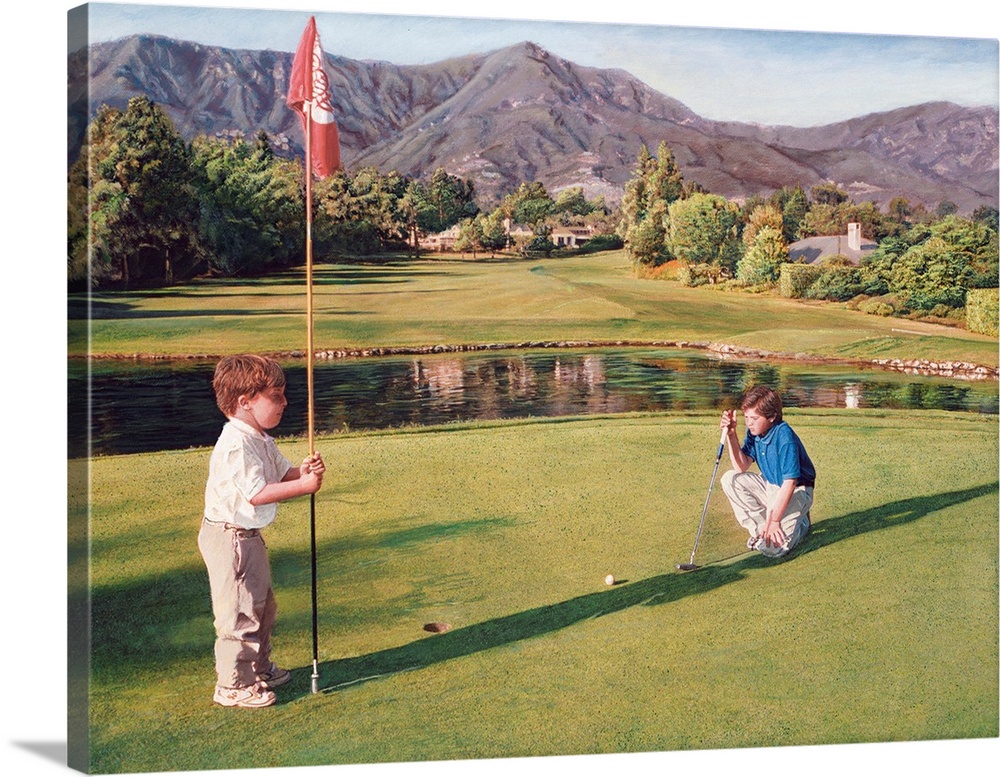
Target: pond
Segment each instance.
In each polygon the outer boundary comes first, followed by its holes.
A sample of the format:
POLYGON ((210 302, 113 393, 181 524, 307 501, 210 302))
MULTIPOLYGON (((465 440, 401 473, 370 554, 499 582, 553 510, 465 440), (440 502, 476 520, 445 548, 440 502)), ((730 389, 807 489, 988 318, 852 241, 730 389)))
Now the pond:
MULTIPOLYGON (((779 391, 787 408, 839 407, 954 410, 993 414, 998 413, 998 382, 915 376, 879 370, 724 360, 688 351, 644 349, 470 353, 405 357, 320 360, 314 365, 316 432, 384 429, 459 421, 678 410, 718 410, 735 407, 741 394, 753 383, 766 383, 779 391)), ((224 419, 215 404, 211 386, 214 363, 181 361, 144 363, 100 361, 91 364, 92 453, 97 456, 213 446, 224 419)), ((285 362, 289 406, 273 436, 305 436, 307 423, 306 368, 304 360, 285 362)), ((70 360, 69 456, 75 458, 87 455, 86 362, 70 360)))

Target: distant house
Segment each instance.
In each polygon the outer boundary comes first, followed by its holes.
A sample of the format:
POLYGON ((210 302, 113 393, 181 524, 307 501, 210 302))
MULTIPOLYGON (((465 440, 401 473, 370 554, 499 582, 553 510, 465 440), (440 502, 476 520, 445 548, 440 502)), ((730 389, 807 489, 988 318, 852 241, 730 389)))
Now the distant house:
MULTIPOLYGON (((557 247, 563 247, 576 248, 581 246, 594 236, 594 228, 590 226, 582 227, 558 227, 551 232, 550 239, 557 247)), ((431 234, 421 237, 419 241, 420 247, 427 250, 445 252, 453 250, 460 233, 460 226, 456 225, 442 232, 431 234)), ((510 243, 515 244, 525 243, 531 240, 535 235, 534 231, 526 226, 505 221, 505 225, 510 243)))
POLYGON ((505 219, 504 223, 508 238, 511 243, 527 242, 534 237, 534 232, 531 228, 524 225, 512 223, 509 219, 505 219))
POLYGON ((459 236, 460 228, 457 224, 444 231, 428 235, 423 237, 419 240, 419 246, 423 249, 442 252, 453 250, 455 243, 459 236))
POLYGON ((863 238, 861 234, 860 223, 849 223, 847 235, 821 236, 806 238, 793 243, 789 247, 789 261, 815 264, 826 258, 839 255, 843 256, 850 260, 853 264, 858 265, 862 258, 874 251, 878 247, 877 243, 863 238))
POLYGON ((552 230, 550 237, 551 242, 558 247, 563 247, 576 248, 581 246, 593 237, 594 231, 593 227, 589 226, 583 226, 581 227, 560 227, 552 230))

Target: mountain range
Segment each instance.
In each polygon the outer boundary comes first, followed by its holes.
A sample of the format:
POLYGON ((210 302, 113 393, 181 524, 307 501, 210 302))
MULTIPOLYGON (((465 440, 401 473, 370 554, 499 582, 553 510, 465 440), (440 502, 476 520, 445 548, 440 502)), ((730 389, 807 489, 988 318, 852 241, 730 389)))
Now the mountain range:
MULTIPOLYGON (((884 207, 896 195, 933 208, 947 199, 965 213, 983 205, 998 207, 998 109, 931 102, 809 128, 707 120, 623 70, 584 67, 527 42, 496 51, 410 66, 326 56, 346 168, 370 165, 412 176, 427 176, 439 167, 474 182, 481 204, 489 204, 524 181, 541 181, 551 194, 570 186, 582 187, 590 199, 602 194, 610 204, 619 201, 643 143, 654 155, 661 141, 667 142, 685 178, 732 200, 769 193, 780 187, 834 182, 858 201, 874 201, 884 207)), ((137 35, 79 50, 69 56, 69 159, 78 154, 87 124, 103 104, 122 108, 132 96, 145 95, 165 110, 185 139, 201 134, 251 137, 266 130, 278 154, 300 154, 302 140, 300 123, 284 103, 292 57, 290 52, 234 50, 150 35, 137 35)))

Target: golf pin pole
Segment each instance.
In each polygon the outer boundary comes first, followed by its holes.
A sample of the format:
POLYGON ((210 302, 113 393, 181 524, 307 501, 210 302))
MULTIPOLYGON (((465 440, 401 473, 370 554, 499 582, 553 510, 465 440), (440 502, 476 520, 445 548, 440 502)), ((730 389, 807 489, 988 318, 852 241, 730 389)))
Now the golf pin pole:
POLYGON ((696 551, 700 540, 710 498, 714 485, 717 473, 727 438, 728 430, 723 430, 721 436, 708 491, 699 524, 694 545, 691 554, 689 563, 680 565, 677 568, 688 570, 696 568, 694 562, 696 551))
MULTIPOLYGON (((306 113, 310 118, 305 123, 306 144, 305 148, 306 228, 306 280, 307 356, 307 399, 308 447, 310 457, 315 453, 314 443, 315 431, 314 389, 313 275, 312 234, 312 216, 311 101, 307 101, 304 106, 306 113)), ((315 695, 319 689, 318 648, 317 546, 316 531, 316 496, 314 492, 310 497, 311 580, 312 616, 312 661, 311 690, 315 695)))

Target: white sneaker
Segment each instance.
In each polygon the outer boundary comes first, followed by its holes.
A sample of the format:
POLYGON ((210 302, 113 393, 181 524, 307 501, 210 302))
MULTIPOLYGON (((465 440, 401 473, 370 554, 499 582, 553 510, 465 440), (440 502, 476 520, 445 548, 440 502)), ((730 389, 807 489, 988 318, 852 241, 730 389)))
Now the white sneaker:
POLYGON ((759 550, 759 543, 761 542, 761 538, 754 536, 750 536, 747 541, 746 546, 748 550, 759 550))
POLYGON ((230 688, 216 687, 213 699, 214 703, 227 707, 259 708, 273 705, 277 701, 274 692, 261 687, 260 684, 242 688, 230 688))

